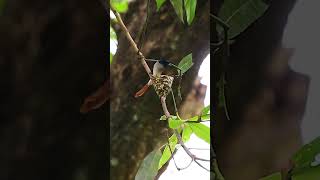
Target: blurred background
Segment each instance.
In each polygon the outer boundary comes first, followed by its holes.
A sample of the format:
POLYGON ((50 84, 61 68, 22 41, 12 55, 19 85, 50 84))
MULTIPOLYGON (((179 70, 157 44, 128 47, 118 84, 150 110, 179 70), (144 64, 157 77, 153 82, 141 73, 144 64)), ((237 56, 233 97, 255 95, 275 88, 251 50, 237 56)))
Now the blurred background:
POLYGON ((105 60, 107 56, 107 26, 106 21, 107 15, 103 7, 98 1, 68 0, 43 1, 37 0, 27 1, 19 0, 0 0, 0 97, 0 180, 72 180, 107 179, 107 158, 108 138, 106 118, 108 107, 105 106, 86 115, 79 114, 79 110, 83 100, 100 86, 106 78, 107 65, 105 60))

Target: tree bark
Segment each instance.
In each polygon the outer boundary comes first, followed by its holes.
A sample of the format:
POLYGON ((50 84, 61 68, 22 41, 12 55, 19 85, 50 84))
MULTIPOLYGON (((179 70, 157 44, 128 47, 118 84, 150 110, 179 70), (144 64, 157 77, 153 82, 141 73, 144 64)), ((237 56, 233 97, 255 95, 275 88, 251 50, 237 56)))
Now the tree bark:
MULTIPOLYGON (((111 87, 112 87, 110 120, 111 166, 111 175, 110 179, 121 180, 134 179, 136 173, 140 164, 146 155, 154 149, 158 148, 166 142, 166 134, 164 131, 167 127, 167 121, 159 121, 160 116, 163 114, 159 98, 151 87, 144 96, 134 99, 134 95, 149 79, 136 55, 125 36, 116 25, 114 27, 118 36, 118 48, 111 67, 111 87)), ((191 26, 183 25, 177 16, 171 4, 167 1, 160 11, 156 12, 155 2, 151 1, 151 12, 144 44, 141 50, 145 57, 157 59, 164 58, 176 64, 185 56, 192 52, 194 65, 184 76, 182 82, 182 94, 184 99, 190 91, 200 66, 203 60, 209 52, 209 6, 210 1, 200 0, 197 5, 196 16, 191 26)), ((146 7, 147 1, 136 1, 129 4, 129 8, 127 13, 122 15, 125 24, 137 43, 138 35, 142 28, 146 15, 146 7)), ((172 114, 174 111, 170 97, 168 97, 168 108, 172 114)), ((178 107, 183 103, 178 101, 178 107)), ((153 68, 151 62, 149 67, 153 68)))
POLYGON ((108 40, 105 35, 109 31, 106 22, 106 14, 104 9, 98 1, 74 0, 47 1, 35 0, 31 1, 15 0, 7 0, 0 17, 0 80, 1 84, 0 93, 1 98, 0 107, 0 179, 7 180, 58 180, 72 180, 107 179, 106 172, 107 151, 106 114, 106 105, 100 109, 86 115, 80 114, 79 109, 85 98, 102 85, 106 77, 107 63, 106 59, 110 56, 106 53, 108 40))
MULTIPOLYGON (((307 90, 308 78, 300 74, 294 72, 288 67, 288 62, 293 52, 282 47, 282 38, 287 19, 290 12, 295 4, 295 0, 284 0, 280 1, 268 1, 270 4, 269 8, 265 14, 255 22, 245 31, 236 38, 236 42, 231 45, 231 54, 227 70, 227 79, 226 92, 228 108, 231 117, 231 121, 226 120, 223 108, 217 108, 216 121, 213 132, 215 133, 213 138, 219 166, 225 178, 229 180, 254 180, 278 171, 287 171, 291 166, 290 159, 301 145, 300 123, 304 110, 307 90)), ((219 56, 213 58, 215 65, 214 74, 215 82, 219 81, 220 73, 220 67, 219 56)), ((215 91, 215 106, 217 107, 218 95, 218 91, 215 91)), ((221 0, 217 4, 221 5, 221 0)))

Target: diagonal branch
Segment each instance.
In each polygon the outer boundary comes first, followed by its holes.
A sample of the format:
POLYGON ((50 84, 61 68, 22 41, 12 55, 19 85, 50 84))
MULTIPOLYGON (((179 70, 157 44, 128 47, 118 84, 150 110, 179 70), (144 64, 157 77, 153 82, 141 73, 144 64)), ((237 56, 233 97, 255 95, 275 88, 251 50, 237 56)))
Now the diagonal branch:
POLYGON ((116 17, 121 28, 125 34, 125 35, 129 41, 131 45, 138 54, 140 58, 139 58, 142 64, 145 69, 145 70, 148 74, 151 80, 152 78, 152 74, 150 69, 145 60, 145 58, 138 48, 136 44, 132 38, 128 30, 124 24, 121 18, 120 14, 113 9, 111 8, 112 11, 116 17))

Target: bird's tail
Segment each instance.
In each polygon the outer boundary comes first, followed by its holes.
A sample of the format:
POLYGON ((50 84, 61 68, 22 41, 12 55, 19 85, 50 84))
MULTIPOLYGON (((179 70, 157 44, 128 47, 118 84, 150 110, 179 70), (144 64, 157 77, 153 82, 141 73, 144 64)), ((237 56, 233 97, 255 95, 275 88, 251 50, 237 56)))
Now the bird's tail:
POLYGON ((137 98, 143 95, 144 93, 145 95, 145 93, 148 89, 150 85, 148 82, 147 84, 142 87, 142 89, 141 89, 135 94, 135 98, 137 98))

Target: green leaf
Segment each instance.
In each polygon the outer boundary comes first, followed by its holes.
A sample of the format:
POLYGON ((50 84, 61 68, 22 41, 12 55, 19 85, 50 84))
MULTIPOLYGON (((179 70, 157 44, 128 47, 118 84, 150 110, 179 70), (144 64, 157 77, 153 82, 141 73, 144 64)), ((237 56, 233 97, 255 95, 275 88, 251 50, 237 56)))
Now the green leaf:
POLYGON ((160 118, 160 120, 167 120, 167 117, 164 115, 163 114, 160 118))
POLYGON ((292 161, 294 162, 296 169, 295 167, 295 171, 300 168, 310 167, 311 163, 312 162, 313 162, 316 155, 320 153, 320 137, 317 138, 308 144, 305 145, 293 156, 292 161))
POLYGON ((158 169, 159 161, 162 155, 161 151, 158 149, 157 149, 153 151, 146 156, 141 164, 137 173, 135 177, 135 180, 148 180, 155 179, 153 178, 157 175, 158 169))
POLYGON ((159 10, 166 0, 156 0, 157 7, 157 11, 159 11, 159 10))
POLYGON ((182 138, 183 142, 187 142, 190 138, 190 137, 193 132, 191 128, 190 129, 189 125, 186 124, 185 128, 183 130, 182 134, 182 138))
POLYGON ((195 134, 197 136, 201 139, 210 144, 210 128, 207 126, 201 123, 189 123, 189 127, 190 126, 192 130, 195 134))
POLYGON ((113 9, 120 13, 123 13, 127 11, 128 9, 128 0, 110 0, 111 5, 113 9))
POLYGON ((185 2, 185 8, 187 17, 187 21, 189 25, 191 24, 194 18, 196 9, 197 0, 187 0, 183 1, 185 2))
POLYGON ((319 180, 320 178, 320 166, 315 166, 317 167, 307 168, 301 172, 294 174, 293 174, 291 179, 294 180, 319 180))
POLYGON ((111 25, 110 27, 110 39, 115 40, 117 40, 117 36, 113 28, 112 27, 111 25))
POLYGON ((282 180, 282 177, 280 172, 276 172, 278 173, 275 173, 271 175, 264 177, 258 180, 282 180))
POLYGON ((179 62, 178 66, 181 70, 181 74, 183 74, 191 68, 194 63, 192 61, 192 53, 190 53, 190 54, 186 56, 179 62))
POLYGON ((183 4, 182 0, 170 0, 171 3, 174 8, 176 13, 182 22, 184 22, 183 17, 183 4))
MULTIPOLYGON (((219 13, 219 17, 226 23, 230 26, 230 28, 228 32, 229 34, 229 39, 231 39, 235 37, 245 30, 247 27, 262 15, 264 14, 268 7, 262 0, 225 0, 221 8, 219 13)), ((219 26, 217 26, 217 30, 221 35, 223 31, 223 28, 219 26)))
POLYGON ((114 54, 110 53, 110 65, 112 63, 113 55, 114 54))
POLYGON ((200 120, 204 120, 202 121, 206 120, 210 120, 210 114, 205 114, 207 115, 202 115, 199 117, 200 116, 195 116, 191 118, 184 120, 190 122, 191 121, 192 122, 196 122, 200 120))
MULTIPOLYGON (((159 162, 158 169, 159 169, 169 160, 172 155, 171 153, 168 145, 167 144, 162 154, 162 156, 159 162)), ((176 136, 174 133, 169 139, 169 144, 172 151, 173 153, 175 149, 175 147, 178 141, 176 136)))
POLYGON ((170 117, 168 120, 169 127, 173 129, 176 129, 180 127, 184 122, 180 119, 177 117, 170 117))
POLYGON ((207 115, 210 111, 210 105, 207 106, 202 109, 201 115, 207 115))

